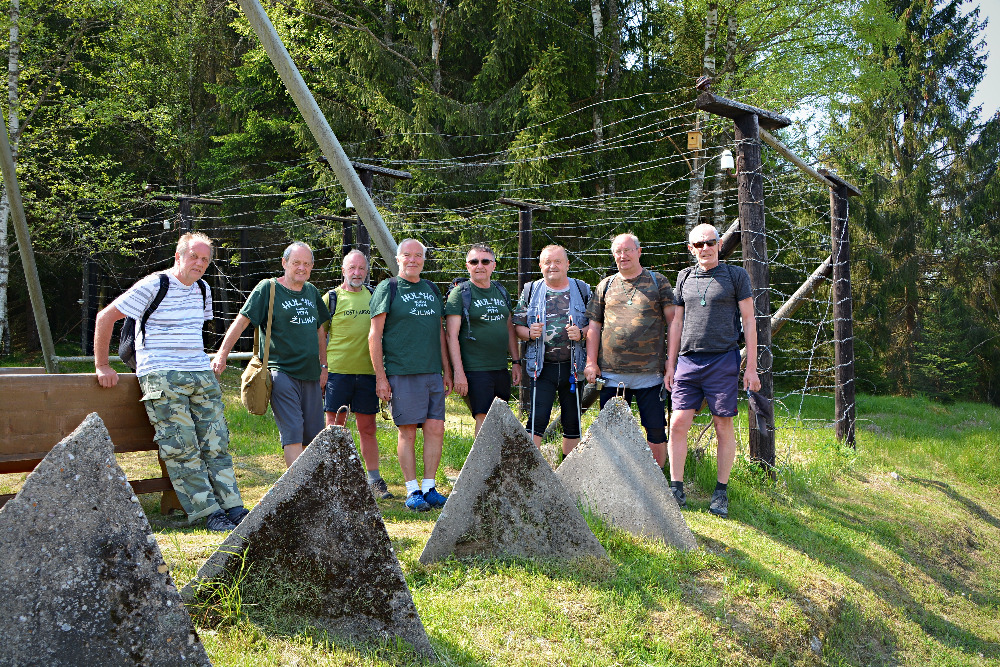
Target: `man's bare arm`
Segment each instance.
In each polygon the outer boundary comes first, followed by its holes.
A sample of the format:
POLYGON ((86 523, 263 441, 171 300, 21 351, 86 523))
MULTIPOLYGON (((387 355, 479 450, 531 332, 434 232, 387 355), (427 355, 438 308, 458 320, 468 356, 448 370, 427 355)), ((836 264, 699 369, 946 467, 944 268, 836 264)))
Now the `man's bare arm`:
POLYGON ((377 315, 372 316, 368 341, 370 354, 376 378, 376 392, 379 398, 386 401, 391 399, 391 388, 388 382, 384 365, 383 354, 383 336, 386 316, 385 312, 377 315))
POLYGON ((756 391, 760 390, 761 384, 757 371, 757 336, 755 316, 752 298, 748 297, 738 303, 742 322, 746 346, 746 367, 744 373, 744 388, 756 391))
POLYGON ((118 381, 118 374, 109 366, 109 350, 111 337, 115 322, 127 317, 112 304, 107 306, 98 314, 95 322, 94 345, 95 368, 99 385, 107 388, 114 387, 118 381))
POLYGON ((244 315, 238 314, 227 331, 221 344, 214 358, 211 363, 211 367, 216 375, 221 375, 227 365, 227 357, 246 328, 252 322, 244 315))

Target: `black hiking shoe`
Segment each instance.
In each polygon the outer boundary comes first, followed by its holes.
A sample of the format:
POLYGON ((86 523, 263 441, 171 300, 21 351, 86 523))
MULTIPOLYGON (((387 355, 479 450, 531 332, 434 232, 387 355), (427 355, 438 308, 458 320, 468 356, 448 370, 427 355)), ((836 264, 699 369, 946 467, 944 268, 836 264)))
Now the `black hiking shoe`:
POLYGON ((236 526, 227 516, 226 512, 221 509, 215 512, 207 518, 205 526, 207 530, 215 532, 225 532, 234 530, 236 526))
POLYGON ((687 509, 686 498, 685 493, 682 488, 671 486, 671 490, 674 498, 681 509, 687 509))
POLYGON ((226 510, 226 516, 234 525, 238 526, 249 513, 243 506, 236 506, 226 510))
POLYGON ((727 491, 723 489, 716 489, 712 496, 709 509, 710 513, 724 518, 728 518, 728 500, 727 491))

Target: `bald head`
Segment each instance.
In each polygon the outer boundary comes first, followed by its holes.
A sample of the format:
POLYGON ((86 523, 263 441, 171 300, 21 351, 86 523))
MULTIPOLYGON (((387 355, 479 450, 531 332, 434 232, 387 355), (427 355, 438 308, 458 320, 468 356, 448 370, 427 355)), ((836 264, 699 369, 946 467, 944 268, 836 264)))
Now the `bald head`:
POLYGON ((689 234, 689 243, 696 241, 715 239, 716 241, 720 238, 716 228, 710 224, 702 223, 694 227, 689 234))

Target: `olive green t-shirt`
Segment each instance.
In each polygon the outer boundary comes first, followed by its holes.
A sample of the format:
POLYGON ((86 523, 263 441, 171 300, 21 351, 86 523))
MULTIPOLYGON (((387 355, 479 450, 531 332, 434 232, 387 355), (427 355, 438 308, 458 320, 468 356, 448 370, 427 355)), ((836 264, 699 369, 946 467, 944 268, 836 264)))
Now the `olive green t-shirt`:
POLYGON ((430 281, 424 280, 414 284, 401 278, 397 280, 397 292, 393 301, 389 303, 391 279, 384 280, 377 287, 370 301, 371 317, 386 313, 382 341, 384 366, 387 375, 411 375, 442 372, 441 343, 441 331, 444 303, 439 291, 430 281))
MULTIPOLYGON (((318 380, 320 376, 319 346, 317 330, 331 318, 318 290, 310 283, 306 282, 300 292, 292 291, 275 281, 275 297, 272 321, 268 368, 276 369, 291 377, 305 381, 318 380)), ((254 288, 240 312, 249 319, 252 325, 259 328, 259 356, 263 358, 263 347, 272 279, 265 279, 254 288)))
POLYGON ((445 315, 457 315, 462 316, 460 329, 458 338, 461 352, 462 364, 465 371, 482 371, 505 370, 507 366, 509 336, 507 323, 510 315, 510 306, 500 289, 492 284, 486 289, 478 287, 470 281, 471 297, 468 324, 463 314, 462 285, 455 286, 449 294, 445 308, 445 315), (468 338, 469 324, 471 324, 472 339, 468 338))

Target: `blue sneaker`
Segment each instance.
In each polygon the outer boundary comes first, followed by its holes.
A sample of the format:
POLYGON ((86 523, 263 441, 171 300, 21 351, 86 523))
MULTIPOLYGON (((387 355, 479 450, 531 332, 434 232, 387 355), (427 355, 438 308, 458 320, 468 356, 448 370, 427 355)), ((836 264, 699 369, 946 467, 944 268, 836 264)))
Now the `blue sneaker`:
POLYGON ((433 487, 423 494, 424 499, 432 508, 437 509, 443 508, 447 502, 447 497, 437 492, 435 487, 433 487))
POLYGON ((431 510, 431 505, 426 501, 424 495, 418 490, 409 494, 405 502, 406 507, 413 511, 424 512, 431 510))

